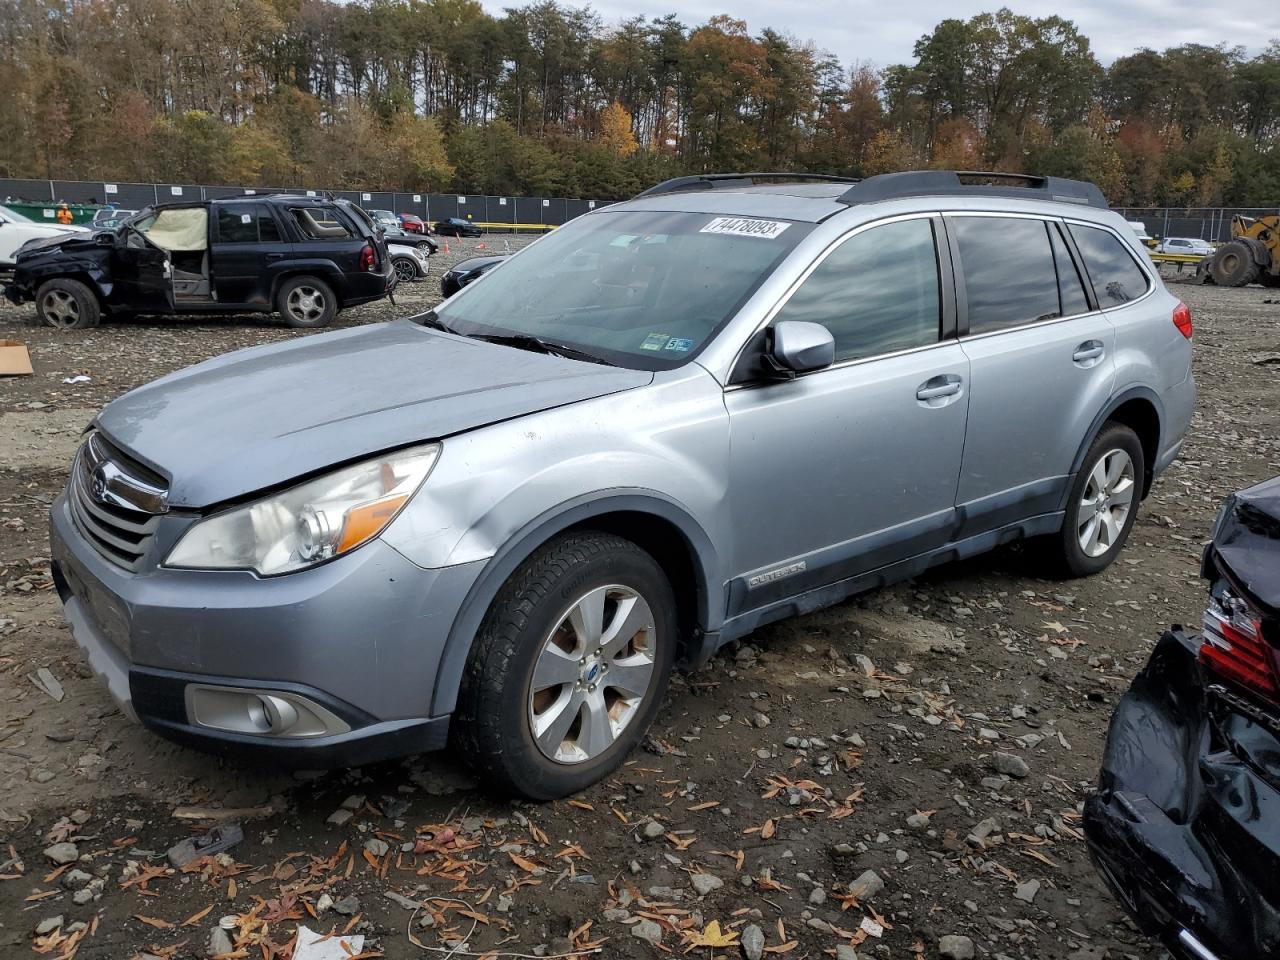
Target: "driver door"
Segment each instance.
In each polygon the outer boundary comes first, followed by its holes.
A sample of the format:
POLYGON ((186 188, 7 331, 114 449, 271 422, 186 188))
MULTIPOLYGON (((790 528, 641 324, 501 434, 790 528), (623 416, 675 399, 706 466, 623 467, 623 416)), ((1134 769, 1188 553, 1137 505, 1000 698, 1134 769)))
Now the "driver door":
POLYGON ((953 336, 954 303, 945 245, 940 247, 938 219, 925 216, 870 227, 845 240, 820 262, 777 312, 773 322, 800 320, 826 325, 836 342, 834 365, 784 381, 758 379, 725 391, 731 433, 730 496, 738 527, 733 554, 738 575, 730 589, 731 616, 930 551, 948 542, 955 527, 955 501, 966 431, 969 361, 953 336))
POLYGON ((152 243, 140 232, 131 228, 125 228, 123 242, 115 247, 112 258, 112 269, 114 280, 113 300, 132 311, 143 313, 172 313, 174 308, 171 260, 168 253, 152 243))

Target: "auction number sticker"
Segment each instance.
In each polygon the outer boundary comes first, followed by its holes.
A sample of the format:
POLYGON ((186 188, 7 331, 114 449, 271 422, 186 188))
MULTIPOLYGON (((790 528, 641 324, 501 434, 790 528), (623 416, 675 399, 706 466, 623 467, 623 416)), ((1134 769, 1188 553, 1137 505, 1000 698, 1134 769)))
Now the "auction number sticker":
POLYGON ((776 221, 738 217, 718 217, 711 220, 700 232, 708 233, 755 237, 767 239, 775 239, 789 227, 789 223, 776 221))

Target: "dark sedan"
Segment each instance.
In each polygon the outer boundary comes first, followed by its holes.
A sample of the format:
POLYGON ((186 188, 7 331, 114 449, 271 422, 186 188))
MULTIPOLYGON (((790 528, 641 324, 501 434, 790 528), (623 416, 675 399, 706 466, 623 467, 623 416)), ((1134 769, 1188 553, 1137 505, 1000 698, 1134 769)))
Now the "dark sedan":
POLYGON ((458 263, 443 276, 441 282, 442 295, 448 298, 483 275, 508 258, 504 256, 485 256, 467 259, 458 263))
POLYGON ((454 217, 441 220, 435 223, 433 229, 436 234, 442 236, 467 237, 482 237, 482 229, 472 222, 461 218, 454 217))

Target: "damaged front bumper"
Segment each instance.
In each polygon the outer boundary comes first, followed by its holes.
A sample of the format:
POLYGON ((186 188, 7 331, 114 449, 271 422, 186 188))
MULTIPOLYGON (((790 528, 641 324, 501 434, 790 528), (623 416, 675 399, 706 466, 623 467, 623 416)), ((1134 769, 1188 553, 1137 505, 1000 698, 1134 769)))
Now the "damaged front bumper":
POLYGON ((1280 735, 1265 715, 1245 700, 1206 678, 1197 662, 1200 637, 1177 628, 1163 634, 1149 662, 1120 702, 1110 726, 1097 793, 1086 802, 1084 821, 1089 852, 1104 879, 1140 928, 1179 957, 1203 960, 1280 957, 1280 775, 1280 735))

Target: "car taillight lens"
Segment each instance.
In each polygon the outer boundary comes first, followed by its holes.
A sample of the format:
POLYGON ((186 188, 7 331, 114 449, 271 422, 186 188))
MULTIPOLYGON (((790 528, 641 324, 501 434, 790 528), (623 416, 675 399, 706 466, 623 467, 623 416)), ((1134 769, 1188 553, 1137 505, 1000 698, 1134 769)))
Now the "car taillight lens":
POLYGON ((361 271, 371 271, 375 269, 377 261, 376 250, 372 244, 367 244, 361 252, 360 267, 361 271))
POLYGON ((1280 705, 1280 685, 1277 681, 1276 653, 1264 636, 1261 616, 1223 580, 1218 582, 1211 593, 1210 602, 1203 619, 1204 641, 1199 650, 1199 660, 1206 669, 1218 676, 1234 683, 1270 703, 1280 705))
POLYGON ((1189 340, 1193 337, 1193 322, 1191 310, 1185 303, 1180 302, 1171 315, 1174 324, 1182 335, 1189 340))

